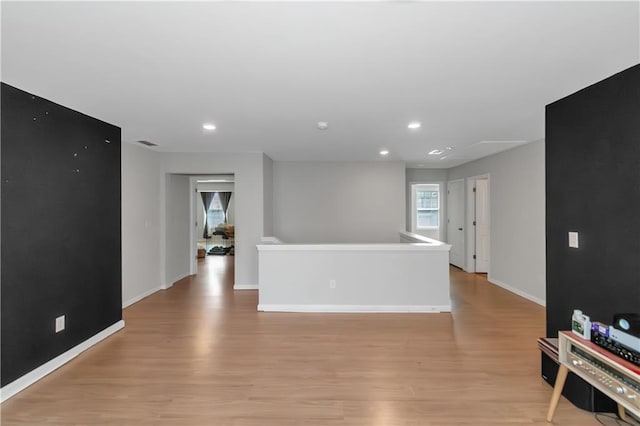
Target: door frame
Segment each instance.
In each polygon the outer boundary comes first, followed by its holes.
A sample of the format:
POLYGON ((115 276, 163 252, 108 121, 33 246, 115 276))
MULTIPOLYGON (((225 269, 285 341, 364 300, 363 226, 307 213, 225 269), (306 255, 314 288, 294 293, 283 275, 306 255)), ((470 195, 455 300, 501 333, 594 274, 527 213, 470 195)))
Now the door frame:
MULTIPOLYGON (((476 269, 474 256, 475 254, 476 232, 474 223, 475 217, 475 195, 473 190, 476 184, 476 180, 483 179, 487 179, 487 188, 489 203, 488 202, 489 218, 489 224, 491 224, 490 206, 491 196, 490 174, 488 173, 465 178, 466 179, 465 219, 466 226, 465 237, 465 271, 471 273, 475 273, 476 269)), ((491 225, 490 228, 490 233, 489 238, 491 238, 491 225)), ((489 262, 489 272, 491 262, 489 262)))
POLYGON ((197 220, 197 202, 198 204, 196 184, 198 179, 206 178, 206 176, 190 176, 190 184, 189 188, 190 192, 190 217, 191 221, 190 228, 190 251, 189 255, 191 260, 190 263, 190 274, 193 275, 197 273, 197 243, 198 239, 196 233, 197 228, 196 224, 197 220))
POLYGON ((490 196, 489 179, 476 179, 475 184, 475 238, 475 264, 476 272, 488 274, 490 265, 491 258, 490 243, 491 239, 490 218, 490 210, 489 206, 490 196), (484 203, 479 203, 480 195, 484 196, 484 203), (484 216, 485 222, 479 220, 484 216), (480 225, 485 224, 484 228, 480 225), (484 247, 487 253, 482 249, 484 247), (478 190, 483 188, 483 190, 478 190))
MULTIPOLYGON (((463 226, 466 227, 466 198, 465 194, 466 188, 465 181, 466 180, 463 178, 447 181, 446 185, 447 207, 447 216, 446 238, 444 241, 449 241, 449 226, 450 222, 449 197, 449 185, 456 183, 462 183, 462 201, 461 206, 463 210, 462 215, 463 226)), ((466 265, 466 236, 464 231, 462 234, 462 245, 461 249, 462 253, 462 259, 461 266, 463 270, 466 265)))

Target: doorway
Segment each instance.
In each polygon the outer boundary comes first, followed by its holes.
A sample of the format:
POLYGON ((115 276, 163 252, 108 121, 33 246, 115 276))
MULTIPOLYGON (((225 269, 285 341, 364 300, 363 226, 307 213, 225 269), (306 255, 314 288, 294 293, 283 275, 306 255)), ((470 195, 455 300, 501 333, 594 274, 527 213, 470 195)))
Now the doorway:
POLYGON ((488 273, 489 269, 490 247, 489 206, 489 194, 488 179, 476 179, 475 204, 475 273, 488 273))
POLYGON ((197 274, 198 266, 202 266, 202 258, 206 259, 212 256, 235 256, 235 176, 231 174, 213 174, 201 176, 190 176, 191 188, 191 198, 190 202, 191 208, 191 274, 197 274))
POLYGON ((447 242, 451 245, 450 254, 450 264, 459 268, 464 269, 465 248, 464 219, 464 180, 461 179, 448 182, 447 187, 447 211, 448 215, 447 224, 447 242))
POLYGON ((465 233, 467 238, 466 257, 466 271, 474 273, 490 273, 490 182, 489 175, 474 176, 476 177, 467 178, 467 198, 466 202, 467 208, 467 232, 465 233))

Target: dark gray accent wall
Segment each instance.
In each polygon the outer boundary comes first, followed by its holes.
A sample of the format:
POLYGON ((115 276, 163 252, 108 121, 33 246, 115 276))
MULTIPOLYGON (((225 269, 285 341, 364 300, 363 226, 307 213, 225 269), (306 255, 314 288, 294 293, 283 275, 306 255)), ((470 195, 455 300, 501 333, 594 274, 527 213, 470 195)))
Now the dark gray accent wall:
MULTIPOLYGON (((556 336, 559 330, 569 330, 572 309, 581 309, 593 319, 611 325, 614 313, 640 312, 640 65, 637 65, 551 104, 546 107, 546 237, 547 275, 546 302, 547 336, 556 336), (568 248, 568 231, 579 232, 579 248, 568 248)), ((580 407, 593 410, 603 408, 603 397, 594 392, 583 382, 571 386, 566 396, 580 407)))
POLYGON ((2 83, 1 92, 1 185, 1 349, 0 374, 3 387, 122 319, 121 270, 121 134, 119 128, 2 83), (55 334, 55 317, 66 315, 66 330, 55 334))

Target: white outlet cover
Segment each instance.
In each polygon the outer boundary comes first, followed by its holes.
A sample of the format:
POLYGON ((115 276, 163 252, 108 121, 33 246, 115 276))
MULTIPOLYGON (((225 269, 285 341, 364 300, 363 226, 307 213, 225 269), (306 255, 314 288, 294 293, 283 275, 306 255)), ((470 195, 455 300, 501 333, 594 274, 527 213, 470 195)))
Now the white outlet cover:
POLYGON ((57 333, 63 331, 65 328, 65 315, 64 315, 57 317, 55 321, 55 332, 57 333))
POLYGON ((569 247, 574 248, 579 248, 578 232, 570 232, 568 233, 569 241, 569 247))

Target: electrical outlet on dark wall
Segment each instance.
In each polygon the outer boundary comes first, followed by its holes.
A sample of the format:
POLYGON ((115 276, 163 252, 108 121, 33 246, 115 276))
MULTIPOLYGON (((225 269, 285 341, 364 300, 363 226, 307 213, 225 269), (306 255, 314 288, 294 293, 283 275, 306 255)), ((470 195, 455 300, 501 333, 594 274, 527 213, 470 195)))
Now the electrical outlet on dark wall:
POLYGON ((2 350, 1 367, 2 387, 114 324, 122 319, 121 270, 121 137, 119 128, 2 83, 1 170, 2 177, 1 208, 1 338, 2 350))

